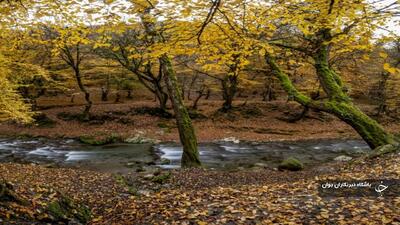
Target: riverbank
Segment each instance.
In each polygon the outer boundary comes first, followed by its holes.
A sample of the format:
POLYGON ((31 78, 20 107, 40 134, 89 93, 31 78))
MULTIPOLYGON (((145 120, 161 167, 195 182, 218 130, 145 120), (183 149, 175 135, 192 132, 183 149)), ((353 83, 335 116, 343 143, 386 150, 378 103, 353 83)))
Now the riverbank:
MULTIPOLYGON (((270 102, 254 101, 243 102, 239 101, 235 102, 236 108, 228 113, 222 113, 217 110, 223 102, 219 101, 211 101, 207 100, 200 103, 198 111, 192 115, 194 124, 199 142, 210 142, 230 138, 249 141, 291 141, 313 139, 350 139, 359 138, 356 132, 349 126, 330 115, 319 112, 311 112, 304 118, 296 122, 287 122, 303 110, 298 104, 279 101, 270 102)), ((114 137, 124 140, 133 138, 175 142, 180 141, 174 118, 164 118, 155 108, 157 103, 150 101, 133 101, 119 104, 95 104, 92 111, 94 116, 90 122, 80 121, 77 117, 81 110, 82 106, 58 105, 49 104, 40 106, 45 116, 39 117, 37 126, 28 126, 11 123, 0 124, 0 136, 24 137, 69 138, 93 137, 99 139, 114 137)), ((381 122, 386 129, 394 133, 398 133, 400 129, 400 124, 384 117, 381 122)), ((364 111, 372 113, 374 107, 367 105, 360 105, 364 111)))
MULTIPOLYGON (((96 146, 81 143, 72 139, 63 139, 59 140, 42 138, 25 138, 23 139, 0 139, 0 162, 23 163, 27 164, 32 163, 46 166, 87 169, 98 172, 108 172, 126 174, 145 171, 153 171, 158 168, 169 169, 180 168, 182 152, 182 146, 177 143, 161 143, 157 144, 147 143, 114 143, 96 146)), ((334 161, 349 160, 367 154, 371 151, 363 141, 357 140, 344 140, 340 139, 326 140, 320 140, 309 141, 249 142, 241 142, 234 140, 199 144, 199 153, 202 164, 205 168, 221 170, 245 170, 259 167, 277 169, 282 162, 290 158, 295 158, 307 169, 334 161)))
POLYGON ((377 159, 360 159, 347 163, 334 163, 311 171, 285 172, 259 168, 257 170, 229 172, 198 169, 182 170, 174 170, 168 175, 160 174, 164 179, 129 177, 120 177, 110 174, 82 170, 55 168, 46 168, 42 166, 13 164, 0 164, 0 173, 5 179, 13 184, 16 193, 28 202, 24 205, 13 203, 9 208, 0 203, 0 219, 5 223, 23 224, 48 218, 45 208, 58 197, 57 192, 63 193, 76 202, 87 205, 91 212, 89 224, 216 224, 227 223, 246 224, 269 223, 286 224, 321 224, 325 223, 346 224, 393 224, 400 223, 400 197, 337 197, 321 198, 318 193, 318 182, 328 179, 350 180, 379 179, 400 179, 400 158, 398 153, 383 156, 377 159), (156 191, 137 191, 144 185, 157 186, 156 191))

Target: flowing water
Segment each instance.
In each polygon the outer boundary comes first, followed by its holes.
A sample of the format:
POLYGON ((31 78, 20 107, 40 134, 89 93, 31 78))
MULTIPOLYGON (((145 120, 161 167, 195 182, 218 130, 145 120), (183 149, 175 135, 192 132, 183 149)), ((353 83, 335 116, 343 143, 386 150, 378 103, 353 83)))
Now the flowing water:
MULTIPOLYGON (((73 140, 23 139, 19 140, 11 139, 0 139, 0 162, 34 163, 68 167, 76 167, 111 172, 132 172, 140 166, 156 166, 164 168, 179 168, 182 151, 182 147, 175 143, 166 143, 154 145, 150 144, 131 144, 123 143, 100 146, 93 146, 85 145, 73 140)), ((255 142, 243 142, 239 143, 227 142, 204 143, 199 146, 201 160, 206 168, 229 169, 241 167, 251 167, 255 165, 261 165, 272 168, 277 166, 282 160, 288 157, 296 157, 307 166, 312 166, 331 161, 338 156, 344 155, 353 157, 371 151, 363 141, 357 140, 320 140, 316 141, 278 142, 259 143, 255 142)))

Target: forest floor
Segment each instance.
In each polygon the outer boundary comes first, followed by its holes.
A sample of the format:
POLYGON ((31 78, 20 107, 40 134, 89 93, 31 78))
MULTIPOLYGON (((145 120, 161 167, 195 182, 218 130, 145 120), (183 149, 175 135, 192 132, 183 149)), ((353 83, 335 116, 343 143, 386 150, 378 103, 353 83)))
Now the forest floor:
MULTIPOLYGON (((199 105, 196 116, 193 120, 199 142, 208 142, 233 137, 240 140, 255 141, 272 141, 318 139, 339 138, 358 138, 356 132, 349 126, 330 115, 324 113, 310 112, 302 120, 292 123, 286 120, 301 113, 302 107, 295 103, 288 103, 284 101, 263 102, 259 101, 240 101, 234 102, 235 108, 228 113, 222 113, 218 111, 223 101, 202 100, 199 105)), ((139 136, 161 141, 179 141, 178 131, 173 118, 164 118, 157 115, 156 105, 155 101, 132 101, 118 104, 110 103, 95 104, 92 109, 92 119, 87 122, 78 121, 75 117, 81 112, 83 106, 72 105, 68 102, 58 101, 53 99, 49 101, 39 101, 39 109, 48 117, 43 120, 38 120, 39 126, 29 126, 12 123, 0 124, 0 135, 7 136, 23 136, 57 138, 76 138, 83 136, 104 137, 112 134, 124 139, 139 136)), ((400 130, 400 123, 392 122, 395 120, 386 118, 380 123, 390 131, 396 133, 400 130)), ((361 105, 364 111, 373 113, 373 106, 366 105, 361 105)))
MULTIPOLYGON (((400 179, 400 158, 398 152, 376 159, 360 159, 345 163, 335 163, 311 170, 295 172, 284 172, 264 169, 230 172, 197 169, 173 170, 167 178, 159 182, 154 179, 148 181, 146 177, 138 178, 123 177, 105 173, 98 173, 81 170, 58 168, 47 168, 35 165, 0 164, 0 174, 13 185, 17 194, 27 201, 23 204, 0 202, 0 223, 13 224, 30 224, 35 221, 41 223, 53 221, 54 217, 46 209, 62 195, 66 195, 75 202, 87 205, 91 212, 88 224, 259 224, 400 224, 400 196, 334 197, 321 197, 318 191, 319 182, 333 179, 344 180, 385 179, 400 179), (147 192, 132 192, 133 183, 141 183, 140 185, 157 185, 157 191, 147 192)), ((67 224, 69 219, 64 217, 60 224, 67 224)))

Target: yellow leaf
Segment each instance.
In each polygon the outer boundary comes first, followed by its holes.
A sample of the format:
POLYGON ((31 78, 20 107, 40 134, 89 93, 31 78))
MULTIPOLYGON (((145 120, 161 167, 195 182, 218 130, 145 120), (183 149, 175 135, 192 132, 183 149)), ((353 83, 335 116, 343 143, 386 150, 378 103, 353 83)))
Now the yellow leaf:
POLYGON ((385 59, 389 56, 385 53, 383 52, 381 52, 379 53, 380 57, 381 57, 385 59))
POLYGON ((366 60, 370 60, 370 59, 369 55, 363 55, 363 59, 366 60))
POLYGON ((389 63, 385 63, 383 67, 385 71, 389 72, 390 74, 394 74, 398 71, 396 70, 398 69, 391 67, 389 63))

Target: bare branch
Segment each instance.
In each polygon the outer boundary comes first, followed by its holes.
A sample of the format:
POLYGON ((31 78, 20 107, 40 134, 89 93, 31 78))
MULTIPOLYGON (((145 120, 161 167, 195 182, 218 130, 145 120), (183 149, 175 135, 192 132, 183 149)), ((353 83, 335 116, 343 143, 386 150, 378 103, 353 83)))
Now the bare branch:
POLYGON ((202 34, 207 26, 213 19, 214 16, 219 8, 221 4, 221 0, 212 0, 212 5, 205 20, 202 25, 198 33, 197 34, 197 40, 200 45, 201 43, 201 38, 202 34))

